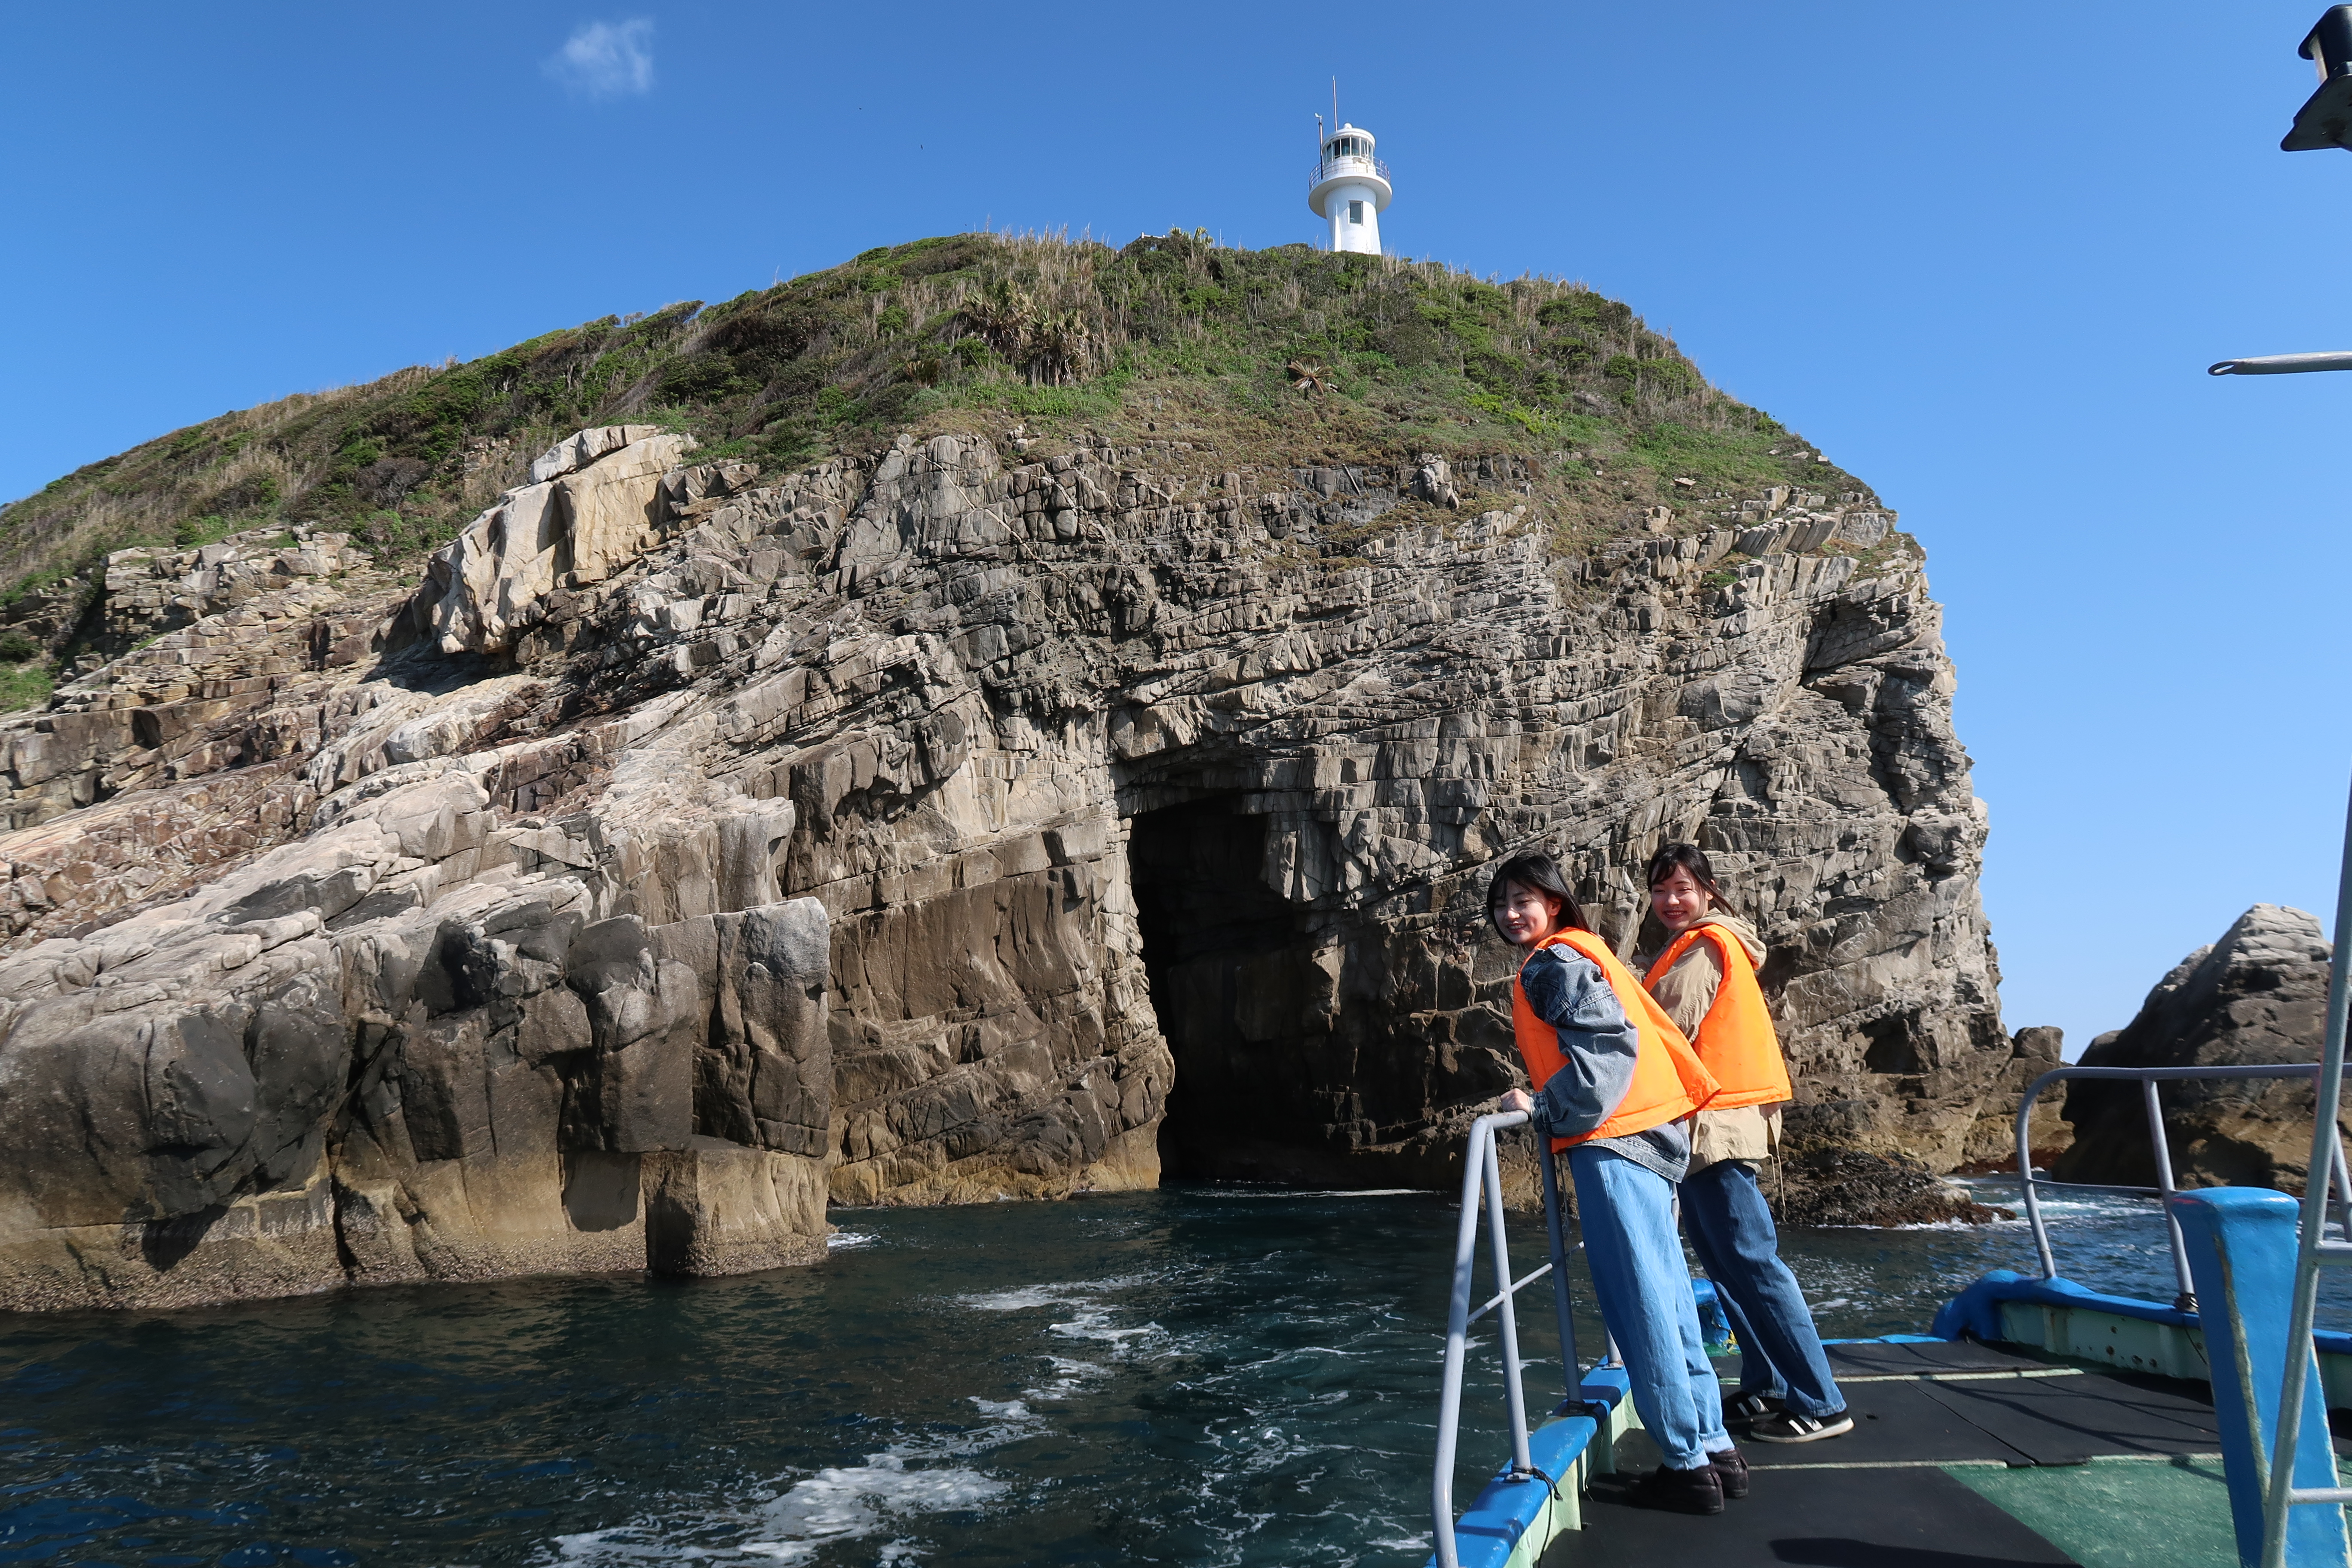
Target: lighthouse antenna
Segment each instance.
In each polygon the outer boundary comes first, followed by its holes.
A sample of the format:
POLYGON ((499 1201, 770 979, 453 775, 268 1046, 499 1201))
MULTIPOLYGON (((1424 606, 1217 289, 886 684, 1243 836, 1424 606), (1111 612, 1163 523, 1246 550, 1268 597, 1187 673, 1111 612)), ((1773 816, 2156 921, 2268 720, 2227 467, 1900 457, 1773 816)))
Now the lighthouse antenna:
POLYGON ((1336 74, 1332 79, 1332 98, 1333 103, 1332 122, 1335 132, 1340 123, 1339 115, 1336 74))

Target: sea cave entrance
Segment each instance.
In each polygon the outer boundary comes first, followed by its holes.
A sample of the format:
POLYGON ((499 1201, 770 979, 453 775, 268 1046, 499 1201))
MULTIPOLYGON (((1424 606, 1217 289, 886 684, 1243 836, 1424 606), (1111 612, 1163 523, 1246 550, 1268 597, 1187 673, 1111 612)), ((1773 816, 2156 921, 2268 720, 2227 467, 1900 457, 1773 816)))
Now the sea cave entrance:
POLYGON ((1166 1177, 1347 1184, 1362 1173, 1343 1169, 1356 1098, 1338 1026, 1339 949, 1315 928, 1310 910, 1274 891, 1265 879, 1267 818, 1241 811, 1239 796, 1218 796, 1141 813, 1130 820, 1129 859, 1153 1005, 1175 1059, 1175 1073, 1158 1143, 1166 1177))

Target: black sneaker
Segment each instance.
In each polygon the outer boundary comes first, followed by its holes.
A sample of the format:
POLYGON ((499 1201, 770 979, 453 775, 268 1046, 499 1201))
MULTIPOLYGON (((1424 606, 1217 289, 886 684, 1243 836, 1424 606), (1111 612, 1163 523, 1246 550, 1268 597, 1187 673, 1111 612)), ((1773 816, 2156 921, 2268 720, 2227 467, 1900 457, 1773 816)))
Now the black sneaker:
POLYGON ((1625 1500, 1634 1507, 1703 1515, 1720 1514, 1724 1509, 1724 1489, 1717 1469, 1711 1462, 1686 1470, 1662 1466, 1627 1489, 1625 1500))
POLYGON ((1786 1408, 1779 1398, 1760 1394, 1743 1391, 1726 1397, 1723 1405, 1723 1421, 1727 1427, 1780 1413, 1786 1408))
POLYGON ((1853 1422, 1847 1411, 1842 1408, 1820 1417, 1808 1416, 1784 1410, 1752 1421, 1746 1435, 1753 1440, 1777 1444, 1799 1444, 1839 1436, 1853 1430, 1853 1422))
POLYGON ((1735 1448, 1708 1453, 1710 1467, 1717 1472, 1723 1495, 1727 1500, 1738 1500, 1748 1497, 1749 1489, 1748 1468, 1744 1457, 1735 1448))

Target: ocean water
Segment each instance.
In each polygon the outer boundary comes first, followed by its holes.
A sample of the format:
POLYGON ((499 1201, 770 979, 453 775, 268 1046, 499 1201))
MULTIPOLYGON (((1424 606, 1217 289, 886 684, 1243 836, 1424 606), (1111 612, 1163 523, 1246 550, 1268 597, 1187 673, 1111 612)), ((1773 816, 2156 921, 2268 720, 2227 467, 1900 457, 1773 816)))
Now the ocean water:
MULTIPOLYGON (((1195 1186, 1055 1204, 841 1213, 833 1256, 814 1268, 699 1282, 605 1276, 386 1289, 172 1314, 0 1316, 0 1563, 195 1565, 759 1564, 1421 1563, 1454 1207, 1439 1195, 1195 1186)), ((1990 1267, 2032 1268, 2024 1226, 1789 1232, 1783 1247, 1832 1337, 1923 1331, 1937 1304, 1990 1267)), ((2053 1205, 2063 1270, 2087 1284, 2168 1300, 2169 1258, 2151 1206, 2097 1198, 2053 1205)), ((1505 1452, 1491 1332, 1474 1353, 1457 1496, 1466 1500, 1505 1452)), ((1559 1371, 1543 1286, 1522 1298, 1530 1403, 1557 1389, 1559 1371)), ((1541 1261, 1539 1226, 1518 1223, 1519 1273, 1541 1261)))

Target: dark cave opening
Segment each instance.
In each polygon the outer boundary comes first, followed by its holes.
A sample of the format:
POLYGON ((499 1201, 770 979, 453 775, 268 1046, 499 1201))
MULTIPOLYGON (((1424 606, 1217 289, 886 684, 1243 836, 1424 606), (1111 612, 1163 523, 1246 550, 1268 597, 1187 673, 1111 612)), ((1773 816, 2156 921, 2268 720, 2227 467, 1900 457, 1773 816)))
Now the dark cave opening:
POLYGON ((1334 979, 1305 910, 1267 887, 1264 874, 1267 819, 1241 812, 1238 798, 1226 795, 1143 813, 1131 819, 1129 859, 1153 1005, 1176 1062, 1158 1142, 1164 1177, 1276 1181, 1341 1179, 1331 1127, 1345 1100, 1346 1064, 1334 1060, 1334 979))

